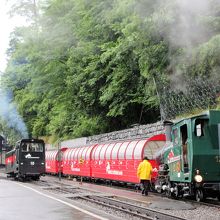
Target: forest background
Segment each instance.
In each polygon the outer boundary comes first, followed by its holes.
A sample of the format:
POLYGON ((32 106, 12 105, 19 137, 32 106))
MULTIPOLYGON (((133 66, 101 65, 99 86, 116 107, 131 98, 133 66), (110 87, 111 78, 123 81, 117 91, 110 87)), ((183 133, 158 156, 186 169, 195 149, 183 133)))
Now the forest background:
POLYGON ((2 75, 0 95, 1 99, 0 122, 0 130, 12 142, 21 137, 29 136, 36 137, 54 137, 49 141, 87 136, 127 128, 135 124, 145 124, 168 118, 174 118, 179 115, 209 108, 218 108, 220 89, 220 4, 219 0, 68 0, 10 0, 13 6, 10 12, 12 16, 16 14, 26 17, 27 25, 23 27, 17 27, 11 34, 10 46, 7 51, 8 63, 6 70, 2 75))

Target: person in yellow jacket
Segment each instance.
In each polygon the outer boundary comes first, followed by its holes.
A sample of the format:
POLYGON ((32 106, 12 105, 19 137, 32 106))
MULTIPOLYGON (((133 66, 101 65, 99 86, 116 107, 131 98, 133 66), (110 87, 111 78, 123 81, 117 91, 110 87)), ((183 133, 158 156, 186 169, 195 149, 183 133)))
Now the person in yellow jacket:
POLYGON ((142 195, 146 195, 147 197, 148 193, 148 192, 150 184, 152 171, 152 167, 147 157, 144 157, 142 162, 139 165, 137 171, 137 175, 140 180, 140 182, 142 186, 142 195))

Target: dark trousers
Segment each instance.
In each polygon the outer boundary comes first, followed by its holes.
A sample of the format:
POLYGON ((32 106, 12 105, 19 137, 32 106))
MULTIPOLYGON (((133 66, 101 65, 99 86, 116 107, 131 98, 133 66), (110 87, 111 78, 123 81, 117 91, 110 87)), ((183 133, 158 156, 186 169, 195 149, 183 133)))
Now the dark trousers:
POLYGON ((148 195, 148 191, 150 186, 150 180, 140 180, 142 192, 142 195, 148 195))

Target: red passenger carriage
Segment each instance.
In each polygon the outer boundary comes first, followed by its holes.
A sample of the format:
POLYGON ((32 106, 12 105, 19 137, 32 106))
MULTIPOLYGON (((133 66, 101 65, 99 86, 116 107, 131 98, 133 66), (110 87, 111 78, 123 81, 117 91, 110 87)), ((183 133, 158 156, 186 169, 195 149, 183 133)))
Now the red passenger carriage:
MULTIPOLYGON (((150 160, 152 167, 158 169, 158 165, 153 158, 154 154, 165 144, 165 134, 160 134, 149 138, 140 140, 134 140, 113 142, 104 144, 98 144, 87 146, 66 149, 63 152, 62 171, 64 175, 69 176, 81 177, 85 177, 93 179, 103 179, 115 181, 135 183, 139 183, 139 180, 136 175, 138 166, 144 156, 147 156, 150 160)), ((59 165, 58 160, 58 151, 50 151, 46 153, 46 168, 47 172, 52 173, 58 173, 58 169, 59 165)), ((154 179, 158 174, 155 170, 152 176, 152 182, 154 179)))

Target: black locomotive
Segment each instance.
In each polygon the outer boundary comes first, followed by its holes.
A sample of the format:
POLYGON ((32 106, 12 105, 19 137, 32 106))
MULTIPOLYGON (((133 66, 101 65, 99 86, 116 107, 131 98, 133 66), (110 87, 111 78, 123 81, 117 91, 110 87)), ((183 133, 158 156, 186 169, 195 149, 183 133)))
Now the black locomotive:
POLYGON ((19 180, 24 180, 28 179, 39 180, 40 176, 44 174, 45 172, 45 145, 43 140, 35 139, 23 139, 19 141, 16 144, 15 148, 7 153, 6 154, 6 173, 9 176, 19 180))

